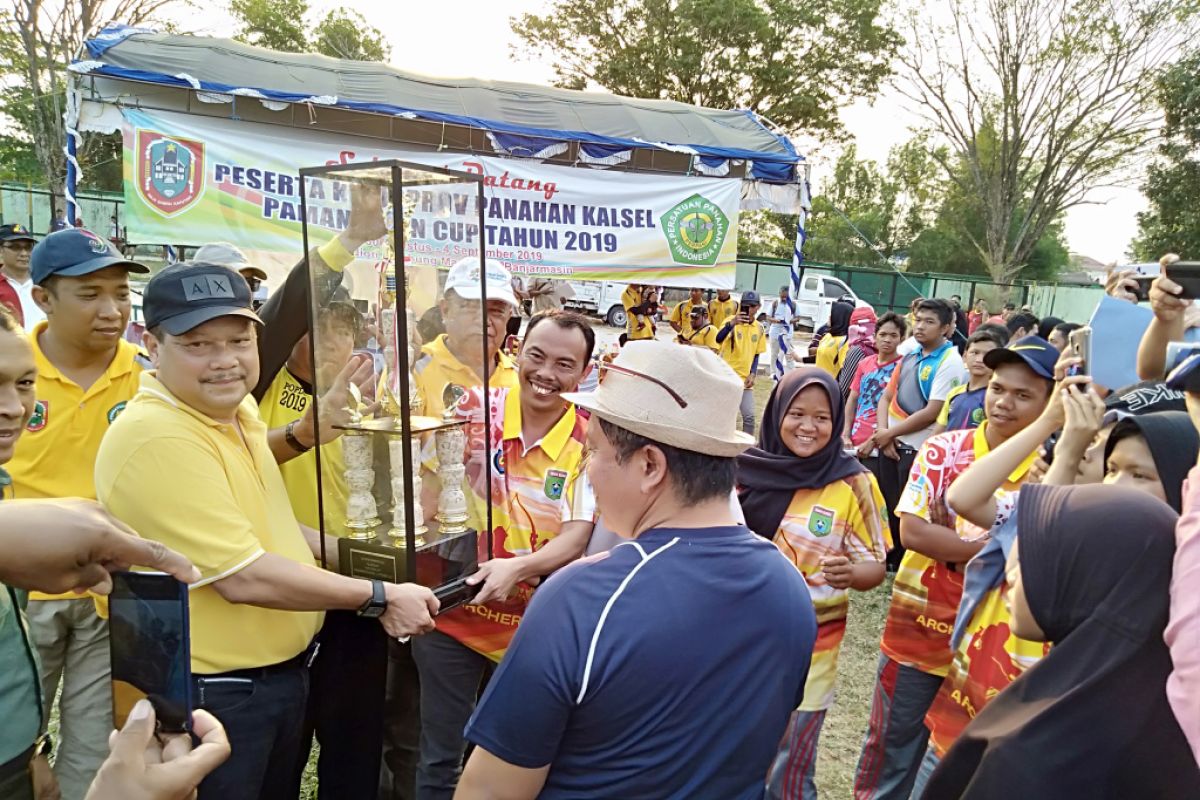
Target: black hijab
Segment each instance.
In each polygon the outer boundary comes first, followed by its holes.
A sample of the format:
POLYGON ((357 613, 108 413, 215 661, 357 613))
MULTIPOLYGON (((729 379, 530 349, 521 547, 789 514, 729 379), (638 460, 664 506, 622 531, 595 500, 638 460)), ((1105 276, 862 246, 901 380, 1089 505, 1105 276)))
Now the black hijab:
POLYGON ((1182 513, 1182 485, 1189 471, 1197 462, 1197 458, 1200 453, 1200 436, 1187 413, 1180 411, 1164 411, 1129 417, 1117 423, 1110 434, 1105 447, 1105 463, 1106 467, 1117 443, 1123 439, 1140 434, 1146 441, 1160 478, 1169 505, 1178 513, 1182 513))
POLYGON ((1003 691, 971 721, 928 782, 923 800, 980 800, 1141 799, 1169 800, 1200 797, 1200 771, 1168 704, 1165 688, 1172 664, 1162 636, 1167 622, 1177 515, 1164 503, 1136 490, 1114 486, 1061 487, 1025 485, 1019 495, 1017 539, 1023 588, 1033 617, 1053 646, 1048 655, 1003 691))
POLYGON ((842 443, 845 415, 841 391, 835 379, 822 369, 807 367, 789 371, 775 387, 766 405, 758 444, 737 457, 737 479, 741 506, 749 528, 765 538, 772 540, 796 490, 820 488, 841 479, 866 471, 857 459, 844 451, 842 443), (795 398, 804 388, 820 385, 829 397, 832 420, 832 434, 828 443, 818 452, 807 458, 799 458, 787 448, 780 434, 781 423, 795 398))
POLYGON ((828 334, 834 336, 847 336, 850 322, 850 318, 855 308, 852 304, 840 301, 835 301, 832 306, 828 334))

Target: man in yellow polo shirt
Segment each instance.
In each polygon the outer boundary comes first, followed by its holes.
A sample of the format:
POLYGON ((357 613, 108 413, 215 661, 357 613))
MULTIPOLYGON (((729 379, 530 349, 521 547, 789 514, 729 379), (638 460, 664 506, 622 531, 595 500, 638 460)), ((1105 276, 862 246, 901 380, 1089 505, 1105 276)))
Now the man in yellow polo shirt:
MULTIPOLYGON (((69 229, 51 234, 35 247, 30 257, 32 296, 46 317, 29 333, 38 370, 36 407, 8 468, 13 477, 13 494, 18 499, 68 497, 96 498, 92 474, 101 439, 135 392, 141 368, 137 348, 122 338, 131 310, 128 272, 146 273, 149 269, 125 258, 105 239, 85 229, 69 229)), ((112 727, 108 627, 90 598, 76 594, 48 595, 33 593, 28 608, 31 638, 39 649, 46 719, 61 684, 59 745, 54 768, 65 799, 81 800, 107 753, 107 736, 112 727)))
POLYGON ((716 335, 716 340, 721 347, 720 354, 744 382, 744 389, 739 411, 742 421, 742 430, 753 436, 755 427, 755 408, 753 390, 760 356, 766 352, 766 332, 756 318, 761 302, 757 292, 749 291, 742 295, 740 307, 737 314, 727 319, 716 335))
POLYGON ((719 289, 716 297, 709 301, 709 312, 710 322, 718 329, 722 328, 727 320, 736 315, 738 308, 738 302, 731 297, 728 289, 719 289))
POLYGON ((595 338, 589 321, 575 313, 549 310, 531 318, 518 358, 519 388, 474 389, 457 406, 459 416, 468 421, 467 442, 485 441, 470 428, 482 425, 484 402, 503 410, 503 419, 492 419, 494 453, 467 452, 468 474, 475 496, 487 496, 482 462, 490 458, 493 465, 491 495, 501 500, 493 509, 492 556, 468 582, 482 587, 472 603, 439 616, 439 630, 413 642, 413 654, 420 672, 421 708, 421 753, 417 776, 418 798, 450 798, 454 792, 466 747, 463 732, 474 707, 481 681, 504 654, 533 591, 532 583, 582 555, 591 531, 591 521, 562 524, 564 505, 582 466, 587 424, 560 395, 575 390, 590 368, 595 338))
POLYGON ((690 338, 694 330, 690 317, 695 307, 704 305, 703 290, 699 288, 692 288, 687 299, 679 303, 672 309, 669 319, 669 324, 682 338, 690 338))
POLYGON ((707 347, 715 353, 719 353, 721 348, 717 341, 717 329, 709 323, 708 311, 705 305, 701 304, 692 307, 689 314, 689 324, 690 332, 685 335, 682 331, 676 339, 678 343, 691 346, 707 347))
POLYGON ((313 556, 320 549, 319 533, 297 522, 250 390, 258 380, 257 323, 249 288, 242 276, 212 264, 182 264, 169 266, 149 281, 144 294, 145 343, 156 369, 142 374, 139 390, 103 441, 96 462, 96 494, 110 513, 144 535, 181 552, 199 569, 201 577, 189 590, 194 704, 221 718, 234 754, 202 783, 202 797, 281 797, 298 758, 308 686, 306 668, 318 654, 309 647, 327 609, 348 609, 378 620, 391 637, 431 631, 438 602, 428 588, 355 579, 317 568, 313 556))

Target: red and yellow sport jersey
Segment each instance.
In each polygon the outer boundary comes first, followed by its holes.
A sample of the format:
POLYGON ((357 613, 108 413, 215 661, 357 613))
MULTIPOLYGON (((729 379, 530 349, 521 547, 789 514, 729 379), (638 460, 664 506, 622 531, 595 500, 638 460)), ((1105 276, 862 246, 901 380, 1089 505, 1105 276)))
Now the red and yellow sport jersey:
POLYGON ((930 745, 939 757, 944 757, 949 748, 967 725, 987 703, 1048 652, 1051 644, 1022 639, 1012 634, 1010 618, 1004 599, 1006 583, 988 592, 978 606, 954 655, 950 669, 927 714, 925 722, 931 733, 930 745))
MULTIPOLYGON (((951 661, 950 639, 963 590, 963 573, 912 550, 907 550, 896 574, 892 597, 881 643, 881 652, 896 662, 933 675, 947 675, 951 661)), ((897 514, 908 513, 929 521, 932 504, 944 502, 947 488, 976 460, 989 452, 985 422, 975 429, 948 432, 929 438, 918 453, 907 485, 895 510, 897 514)), ((1035 455, 1031 455, 1007 480, 1001 491, 1013 492, 1024 480, 1035 455)), ((962 539, 976 539, 987 532, 960 517, 956 519, 955 528, 962 539)))
POLYGON ((800 710, 824 710, 832 703, 839 649, 845 629, 848 606, 847 590, 830 588, 823 575, 821 558, 847 556, 852 563, 883 562, 891 541, 885 517, 885 504, 873 474, 861 473, 817 489, 803 489, 796 491, 773 540, 782 553, 790 559, 804 575, 816 611, 818 631, 800 710))
MULTIPOLYGON (((586 438, 586 420, 577 415, 572 405, 544 437, 527 445, 523 440, 519 389, 495 388, 487 390, 492 412, 492 497, 493 509, 491 558, 506 558, 531 553, 556 536, 561 528, 564 507, 581 470, 586 438)), ((528 585, 520 584, 514 596, 508 600, 461 607, 438 617, 438 630, 493 660, 499 662, 515 632, 533 591, 528 585)), ((486 496, 484 460, 487 455, 483 424, 483 390, 477 387, 464 396, 457 408, 459 417, 467 420, 467 476, 476 497, 486 496)))

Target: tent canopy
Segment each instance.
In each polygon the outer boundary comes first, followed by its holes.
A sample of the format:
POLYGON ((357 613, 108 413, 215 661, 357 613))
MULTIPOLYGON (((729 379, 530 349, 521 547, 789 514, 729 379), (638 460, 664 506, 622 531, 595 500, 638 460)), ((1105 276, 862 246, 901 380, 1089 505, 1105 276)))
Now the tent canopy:
MULTIPOLYGON (((422 126, 443 129, 443 146, 462 147, 444 139, 446 126, 485 133, 493 149, 505 155, 568 158, 582 164, 609 165, 632 161, 630 167, 740 176, 753 181, 794 184, 803 181, 802 158, 787 139, 769 130, 753 112, 713 110, 671 101, 636 99, 607 94, 475 79, 439 79, 406 72, 382 64, 334 59, 319 55, 281 53, 225 39, 167 34, 123 26, 105 30, 86 43, 86 56, 71 66, 76 75, 169 87, 196 94, 203 102, 230 102, 237 98, 257 98, 268 108, 281 103, 307 105, 311 117, 315 109, 342 109, 392 117, 422 126), (660 158, 647 168, 646 151, 683 157, 660 158)), ((112 100, 130 92, 106 91, 93 80, 91 99, 112 100)))

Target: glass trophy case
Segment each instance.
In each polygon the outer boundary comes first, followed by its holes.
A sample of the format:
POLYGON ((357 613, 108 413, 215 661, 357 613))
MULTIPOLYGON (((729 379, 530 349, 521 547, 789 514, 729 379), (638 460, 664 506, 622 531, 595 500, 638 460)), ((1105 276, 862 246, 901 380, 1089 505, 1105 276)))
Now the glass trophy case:
POLYGON ((399 161, 303 168, 300 172, 305 257, 310 292, 309 315, 314 414, 322 443, 317 450, 317 484, 322 533, 337 540, 337 555, 322 550, 322 562, 352 577, 418 583, 434 589, 445 609, 466 601, 473 592, 463 581, 492 553, 491 457, 493 432, 490 402, 475 403, 471 422, 459 417, 459 398, 481 389, 460 378, 465 374, 486 375, 487 303, 483 245, 483 184, 481 176, 399 161), (440 306, 448 268, 466 258, 475 262, 458 268, 470 284, 452 295, 457 348, 444 338, 440 306), (353 242, 376 235, 356 250, 354 264, 344 270, 330 269, 316 251, 345 230, 353 242))

